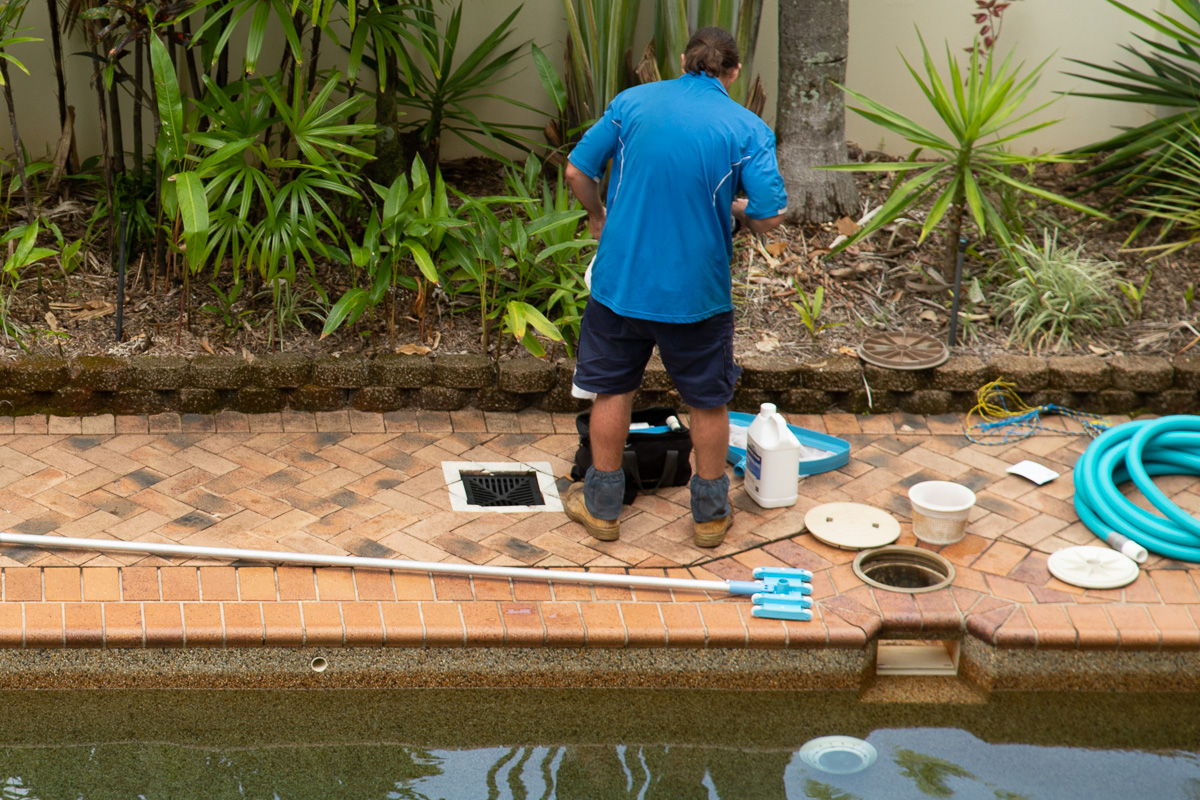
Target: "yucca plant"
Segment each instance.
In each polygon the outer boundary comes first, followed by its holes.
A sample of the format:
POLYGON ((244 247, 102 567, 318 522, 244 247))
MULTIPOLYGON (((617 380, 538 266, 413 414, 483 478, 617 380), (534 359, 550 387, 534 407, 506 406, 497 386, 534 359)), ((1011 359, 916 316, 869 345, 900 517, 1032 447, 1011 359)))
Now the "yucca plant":
POLYGON ((1148 194, 1134 199, 1134 207, 1149 220, 1158 220, 1165 228, 1184 234, 1171 241, 1138 249, 1156 253, 1156 258, 1161 258, 1200 241, 1200 124, 1193 120, 1172 131, 1163 143, 1163 154, 1157 176, 1147 184, 1148 194))
POLYGON ((1011 320, 1010 341, 1034 350, 1070 346, 1081 331, 1094 331, 1106 326, 1125 322, 1126 314, 1120 303, 1122 284, 1118 277, 1119 264, 1108 260, 1090 258, 1084 255, 1082 243, 1071 248, 1058 245, 1057 233, 1044 232, 1041 247, 1026 238, 1010 247, 1005 263, 1010 275, 996 293, 998 318, 1011 320))
POLYGON ((1104 216, 1097 210, 1013 177, 1014 170, 1036 164, 1074 161, 1073 157, 1058 155, 1023 155, 1009 151, 1007 146, 1025 136, 1055 123, 1057 119, 1018 127, 1054 100, 1025 111, 1021 108, 1037 82, 1046 60, 1022 77, 1023 63, 1014 64, 1012 52, 997 66, 991 51, 983 55, 973 47, 966 70, 946 46, 947 69, 946 78, 939 72, 922 38, 923 74, 904 58, 904 63, 949 133, 941 136, 904 115, 848 88, 845 92, 861 105, 851 110, 913 143, 917 148, 904 162, 866 163, 831 165, 824 169, 899 173, 896 184, 880 209, 852 236, 840 244, 836 251, 853 244, 904 215, 920 203, 933 198, 920 235, 921 241, 949 215, 945 252, 946 274, 954 274, 957 247, 968 212, 981 237, 991 234, 1005 244, 1013 238, 994 196, 994 188, 1006 187, 1091 215, 1104 216))
POLYGON ((625 62, 631 57, 633 36, 639 8, 638 0, 562 0, 569 28, 567 59, 568 67, 566 85, 569 124, 573 127, 587 123, 600 117, 609 103, 619 92, 628 87, 625 62))
MULTIPOLYGON (((655 45, 659 74, 665 79, 678 77, 680 73, 679 55, 683 52, 692 33, 701 28, 712 26, 720 27, 732 33, 737 42, 742 65, 741 73, 729 90, 730 97, 736 101, 753 108, 751 103, 762 91, 753 70, 758 32, 764 4, 762 0, 688 0, 656 0, 655 29, 655 45), (689 26, 690 12, 693 8, 695 12, 695 26, 689 26)), ((761 99, 765 105, 765 93, 761 99)))
POLYGON ((1085 153, 1107 153, 1102 163, 1084 173, 1083 177, 1101 177, 1092 190, 1119 183, 1122 197, 1148 189, 1155 190, 1170 181, 1169 173, 1164 172, 1165 162, 1179 153, 1171 144, 1186 144, 1189 140, 1188 126, 1200 117, 1200 0, 1170 0, 1182 15, 1156 12, 1157 20, 1115 0, 1107 1, 1165 38, 1161 41, 1134 34, 1146 49, 1126 45, 1122 48, 1141 62, 1141 66, 1107 66, 1075 59, 1071 60, 1100 74, 1067 73, 1107 87, 1112 91, 1075 93, 1080 96, 1175 109, 1170 113, 1081 149, 1085 153))

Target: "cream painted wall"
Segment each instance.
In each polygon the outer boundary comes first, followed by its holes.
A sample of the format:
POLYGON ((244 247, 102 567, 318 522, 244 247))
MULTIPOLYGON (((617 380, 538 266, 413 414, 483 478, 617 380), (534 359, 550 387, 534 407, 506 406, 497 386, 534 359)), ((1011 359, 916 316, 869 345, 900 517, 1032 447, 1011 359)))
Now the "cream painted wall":
MULTIPOLYGON (((934 127, 938 124, 899 58, 898 47, 912 62, 920 53, 915 24, 933 49, 947 42, 956 53, 969 44, 974 34, 971 0, 851 0, 850 50, 847 85, 934 127)), ((1131 31, 1146 32, 1122 12, 1102 0, 1020 0, 1008 10, 999 50, 1013 48, 1030 66, 1055 53, 1030 101, 1037 104, 1053 97, 1055 91, 1088 90, 1085 81, 1062 74, 1072 57, 1108 64, 1123 56, 1120 44, 1134 42, 1131 31)), ((30 68, 31 76, 12 70, 12 82, 22 136, 33 159, 44 157, 57 140, 57 116, 49 41, 19 45, 12 52, 30 68)), ((1040 151, 1080 146, 1108 135, 1117 126, 1135 125, 1150 118, 1152 109, 1066 96, 1043 116, 1064 121, 1032 136, 1027 143, 1040 151)), ((567 30, 560 0, 527 0, 517 20, 518 41, 533 40, 557 63, 561 63, 567 30)), ((82 56, 68 55, 68 99, 76 108, 78 149, 83 157, 100 151, 94 90, 89 88, 90 66, 82 56)), ((506 0, 465 0, 463 44, 474 44, 494 28, 517 4, 506 0)), ((777 0, 766 0, 756 66, 772 99, 777 90, 777 0)), ((538 108, 548 106, 527 55, 510 81, 497 88, 538 108)), ((848 112, 847 137, 866 148, 906 153, 905 142, 886 137, 882 131, 848 112)), ((479 105, 478 112, 484 119, 510 119, 541 125, 545 119, 494 100, 479 105)), ((46 4, 32 0, 24 24, 34 29, 28 35, 47 36, 46 4)), ((652 36, 652 1, 644 0, 635 48, 639 53, 652 36)), ((1125 0, 1133 7, 1147 14, 1170 6, 1169 0, 1125 0)), ((469 155, 475 151, 450 139, 444 145, 445 158, 469 155)), ((11 154, 11 138, 7 124, 0 133, 0 148, 11 154)), ((63 43, 67 54, 83 50, 78 37, 63 43)), ((262 64, 278 64, 278 50, 263 56, 262 64)), ((767 110, 768 123, 774 121, 773 104, 767 110)))

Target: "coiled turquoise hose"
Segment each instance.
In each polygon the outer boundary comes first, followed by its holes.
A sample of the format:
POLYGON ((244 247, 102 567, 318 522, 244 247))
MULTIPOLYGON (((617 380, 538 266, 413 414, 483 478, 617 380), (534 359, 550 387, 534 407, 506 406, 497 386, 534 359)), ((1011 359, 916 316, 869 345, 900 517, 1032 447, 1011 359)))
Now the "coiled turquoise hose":
POLYGON ((1153 482, 1152 475, 1200 475, 1200 416, 1177 415, 1149 420, 1133 421, 1111 428, 1093 441, 1075 465, 1075 507, 1085 525, 1105 542, 1113 531, 1120 533, 1159 555, 1190 562, 1200 562, 1200 522, 1169 499, 1153 482), (1118 491, 1118 486, 1131 480, 1162 516, 1158 515, 1137 506, 1118 491))

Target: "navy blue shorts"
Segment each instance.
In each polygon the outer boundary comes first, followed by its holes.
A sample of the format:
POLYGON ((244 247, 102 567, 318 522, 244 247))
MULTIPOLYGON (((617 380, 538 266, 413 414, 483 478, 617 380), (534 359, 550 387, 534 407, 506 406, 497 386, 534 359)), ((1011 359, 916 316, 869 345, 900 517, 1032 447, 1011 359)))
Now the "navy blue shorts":
POLYGON ((574 385, 580 389, 599 394, 623 394, 640 388, 644 370, 656 344, 665 367, 685 403, 692 408, 702 410, 720 407, 731 401, 741 368, 734 363, 733 352, 734 315, 732 311, 691 323, 664 323, 621 316, 594 300, 587 303, 582 320, 574 385))

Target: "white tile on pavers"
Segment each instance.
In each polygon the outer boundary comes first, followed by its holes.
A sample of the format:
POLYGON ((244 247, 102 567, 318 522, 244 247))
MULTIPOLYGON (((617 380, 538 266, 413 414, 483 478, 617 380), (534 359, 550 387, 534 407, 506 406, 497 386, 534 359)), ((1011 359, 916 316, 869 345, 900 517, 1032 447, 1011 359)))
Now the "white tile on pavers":
POLYGON ((452 510, 459 511, 512 513, 533 512, 562 512, 563 508, 555 481, 555 477, 551 463, 543 461, 505 462, 442 461, 442 468, 449 494, 452 510), (487 473, 531 471, 535 473, 544 503, 536 506, 476 506, 468 503, 461 475, 462 471, 479 471, 487 473))

